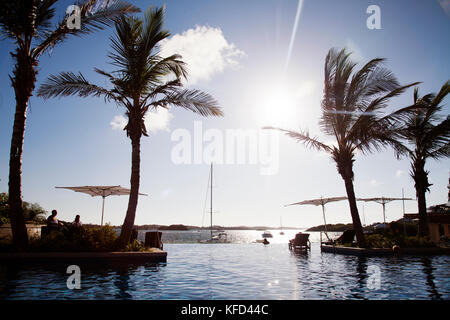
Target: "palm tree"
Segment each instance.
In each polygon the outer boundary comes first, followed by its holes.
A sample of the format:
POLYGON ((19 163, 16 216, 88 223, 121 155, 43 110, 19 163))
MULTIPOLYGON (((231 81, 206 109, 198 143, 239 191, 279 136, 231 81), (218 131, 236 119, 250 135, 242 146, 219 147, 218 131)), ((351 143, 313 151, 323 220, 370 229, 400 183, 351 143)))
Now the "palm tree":
POLYGON ((381 66, 384 60, 380 58, 371 60, 359 70, 355 71, 356 64, 349 59, 351 54, 343 50, 330 49, 325 60, 325 69, 324 96, 321 104, 322 114, 320 125, 324 133, 335 137, 336 143, 332 145, 325 144, 316 137, 311 137, 308 131, 294 131, 271 127, 265 129, 275 129, 280 131, 311 148, 330 153, 337 166, 338 171, 344 181, 357 240, 359 247, 365 247, 365 239, 357 207, 353 182, 354 177, 353 166, 357 149, 363 153, 369 153, 382 147, 393 143, 393 135, 394 121, 388 116, 381 114, 390 98, 397 96, 414 84, 400 86, 397 80, 389 70, 381 66))
POLYGON ((411 169, 410 174, 415 183, 416 194, 418 203, 419 221, 419 234, 422 236, 428 236, 429 232, 428 227, 426 201, 426 193, 431 185, 428 180, 428 176, 429 172, 425 170, 426 159, 431 159, 438 160, 450 156, 450 115, 445 118, 438 113, 442 111, 442 102, 450 91, 450 81, 447 81, 441 88, 438 94, 432 93, 426 95, 420 98, 418 88, 414 89, 414 103, 413 107, 408 107, 406 112, 399 113, 398 119, 400 124, 398 132, 399 139, 399 143, 396 147, 399 156, 406 155, 411 159, 411 169))
POLYGON ((185 65, 180 56, 176 54, 166 57, 160 57, 159 42, 170 36, 168 31, 162 29, 164 17, 164 8, 154 9, 150 7, 145 14, 144 20, 133 17, 121 17, 116 24, 116 35, 111 39, 113 52, 109 54, 112 64, 119 69, 110 73, 95 68, 96 72, 107 77, 113 88, 109 89, 92 84, 85 79, 81 73, 77 75, 71 72, 61 73, 57 76, 52 76, 39 88, 38 95, 44 98, 77 95, 82 97, 91 96, 103 96, 106 101, 112 101, 125 108, 128 122, 124 129, 132 144, 131 188, 127 212, 122 228, 119 240, 119 246, 124 248, 129 242, 134 222, 138 199, 140 175, 140 142, 142 135, 148 136, 144 121, 147 111, 158 107, 167 108, 171 105, 181 107, 204 116, 223 116, 222 112, 214 98, 204 92, 193 89, 184 89, 181 80, 187 77, 185 65))
POLYGON ((9 202, 13 241, 18 248, 25 248, 28 242, 28 238, 23 215, 23 206, 21 188, 21 173, 24 136, 28 104, 34 90, 38 71, 39 60, 42 54, 49 51, 56 45, 66 40, 68 36, 79 36, 91 33, 97 30, 101 30, 113 23, 114 19, 120 15, 139 11, 134 6, 119 0, 110 1, 104 0, 86 0, 78 3, 80 10, 81 25, 79 29, 70 29, 68 25, 69 16, 64 17, 56 26, 51 23, 55 13, 54 6, 58 0, 16 0, 14 1, 1 1, 0 6, 0 36, 13 40, 15 45, 14 50, 11 54, 15 63, 13 74, 10 78, 15 93, 16 105, 10 154, 9 191, 9 202))

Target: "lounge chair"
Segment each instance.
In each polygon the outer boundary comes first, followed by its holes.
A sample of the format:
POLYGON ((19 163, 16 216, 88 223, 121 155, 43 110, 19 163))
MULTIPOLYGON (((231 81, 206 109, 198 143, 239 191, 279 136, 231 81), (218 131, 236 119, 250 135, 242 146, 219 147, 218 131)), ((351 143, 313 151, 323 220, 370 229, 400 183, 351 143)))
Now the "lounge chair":
POLYGON ((304 251, 310 249, 310 247, 309 234, 305 233, 297 233, 294 239, 289 240, 289 249, 294 250, 299 250, 304 251))
POLYGON ((345 230, 342 235, 335 240, 335 243, 338 244, 344 244, 353 243, 355 235, 355 231, 352 229, 348 229, 350 230, 345 230))

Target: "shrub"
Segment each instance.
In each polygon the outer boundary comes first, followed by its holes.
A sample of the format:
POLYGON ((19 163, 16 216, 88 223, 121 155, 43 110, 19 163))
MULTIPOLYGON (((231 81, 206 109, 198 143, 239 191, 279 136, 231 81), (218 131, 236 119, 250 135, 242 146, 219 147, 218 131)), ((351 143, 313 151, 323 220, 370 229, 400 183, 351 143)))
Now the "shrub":
POLYGON ((411 236, 404 238, 404 240, 403 247, 408 248, 422 248, 433 247, 436 245, 427 238, 418 236, 411 236))
POLYGON ((404 236, 401 234, 387 233, 385 234, 374 234, 366 236, 367 246, 369 248, 391 248, 395 245, 398 245, 402 248, 427 248, 436 246, 427 238, 418 236, 404 236))
POLYGON ((30 246, 31 251, 92 251, 96 252, 105 251, 114 251, 116 248, 116 244, 118 237, 112 226, 107 225, 100 227, 84 227, 80 229, 77 229, 70 226, 65 227, 60 230, 55 230, 40 238, 31 239, 30 246))
POLYGON ((368 248, 391 248, 394 244, 392 241, 381 234, 373 234, 371 235, 367 235, 366 238, 366 243, 368 248))
MULTIPOLYGON (((35 203, 31 203, 24 201, 23 204, 23 213, 25 221, 32 221, 38 223, 45 223, 45 216, 47 213, 39 204, 35 203)), ((0 225, 3 224, 10 223, 9 215, 8 194, 6 193, 0 193, 0 225)))
POLYGON ((124 251, 129 251, 140 252, 147 251, 147 249, 142 242, 138 241, 136 239, 129 243, 128 245, 124 251))

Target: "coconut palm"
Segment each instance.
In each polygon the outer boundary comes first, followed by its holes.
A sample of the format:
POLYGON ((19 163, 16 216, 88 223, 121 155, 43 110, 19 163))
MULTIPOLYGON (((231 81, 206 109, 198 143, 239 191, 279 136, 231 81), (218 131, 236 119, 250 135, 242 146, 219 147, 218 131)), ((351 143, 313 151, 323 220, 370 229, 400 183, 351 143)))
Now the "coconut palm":
POLYGON ((429 235, 426 207, 426 193, 431 185, 428 179, 429 172, 425 170, 425 166, 427 159, 431 159, 438 160, 450 156, 450 115, 445 117, 439 114, 442 110, 442 102, 450 91, 450 81, 447 81, 441 88, 438 94, 432 93, 428 94, 420 98, 418 88, 415 88, 413 97, 414 101, 413 108, 409 107, 407 112, 400 112, 398 118, 400 125, 398 133, 400 139, 396 149, 399 156, 408 156, 411 160, 411 169, 410 174, 415 183, 416 194, 418 203, 419 221, 419 234, 425 236, 429 235))
POLYGON ((79 15, 81 22, 80 29, 72 28, 68 21, 72 21, 73 16, 67 16, 54 26, 52 22, 55 12, 55 5, 58 0, 16 0, 12 1, 0 1, 0 36, 10 39, 14 42, 14 50, 11 54, 15 63, 13 74, 10 78, 15 94, 16 104, 10 154, 9 191, 9 201, 13 241, 18 248, 23 248, 27 245, 28 240, 23 213, 23 206, 21 188, 21 173, 24 136, 28 104, 34 90, 40 57, 43 53, 47 52, 70 36, 80 36, 100 30, 113 23, 114 19, 120 15, 138 11, 134 6, 122 1, 90 0, 82 1, 77 3, 80 10, 79 15))
POLYGON ((103 96, 106 101, 112 101, 125 108, 128 122, 124 129, 132 144, 131 188, 127 212, 122 228, 118 246, 123 247, 129 243, 134 222, 138 199, 140 175, 140 142, 142 135, 148 136, 144 120, 148 111, 159 107, 167 108, 171 105, 184 108, 204 116, 223 116, 222 112, 214 98, 208 94, 195 89, 183 89, 182 79, 187 77, 185 65, 180 55, 176 54, 166 57, 160 55, 159 43, 170 36, 169 32, 162 29, 164 17, 164 8, 149 8, 146 12, 143 20, 135 17, 121 17, 116 24, 116 35, 111 39, 113 51, 109 54, 112 64, 119 69, 110 73, 98 69, 94 70, 108 79, 112 87, 110 89, 95 85, 87 81, 82 74, 75 74, 70 72, 62 73, 56 76, 52 75, 39 89, 38 95, 44 98, 77 95, 82 97, 91 96, 103 96))
POLYGON ((308 147, 329 153, 337 165, 337 169, 344 181, 357 240, 359 247, 365 247, 365 240, 357 207, 353 182, 354 177, 353 166, 356 151, 360 151, 365 154, 377 150, 394 142, 393 137, 394 121, 382 113, 390 98, 397 96, 414 84, 400 86, 397 80, 391 72, 382 66, 384 59, 379 58, 371 60, 359 70, 355 70, 356 64, 350 60, 350 54, 344 49, 340 50, 332 49, 328 53, 325 60, 325 67, 324 96, 321 104, 322 114, 320 126, 324 133, 335 137, 336 143, 331 145, 321 142, 317 137, 313 137, 306 131, 295 131, 271 127, 265 128, 279 130, 298 141, 303 143, 308 147))

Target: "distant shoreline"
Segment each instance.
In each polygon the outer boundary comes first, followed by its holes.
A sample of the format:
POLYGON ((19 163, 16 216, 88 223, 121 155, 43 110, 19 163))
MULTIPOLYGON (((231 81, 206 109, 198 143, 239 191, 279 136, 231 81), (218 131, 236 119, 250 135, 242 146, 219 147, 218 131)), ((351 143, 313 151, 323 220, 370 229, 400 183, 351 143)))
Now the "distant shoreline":
MULTIPOLYGON (((161 225, 153 224, 151 225, 134 225, 139 230, 153 230, 168 231, 172 230, 177 231, 202 230, 210 230, 210 226, 204 227, 195 226, 179 224, 169 225, 161 225)), ((256 230, 260 231, 269 230, 290 230, 307 229, 303 227, 283 227, 257 226, 219 226, 215 225, 212 226, 213 230, 256 230)), ((97 227, 100 225, 88 224, 84 224, 87 226, 97 227)), ((111 226, 117 228, 121 228, 121 226, 111 226)))
POLYGON ((326 225, 326 230, 324 225, 321 225, 308 228, 306 231, 321 231, 338 232, 342 232, 349 229, 353 229, 353 227, 352 223, 348 223, 350 224, 334 224, 326 225))

